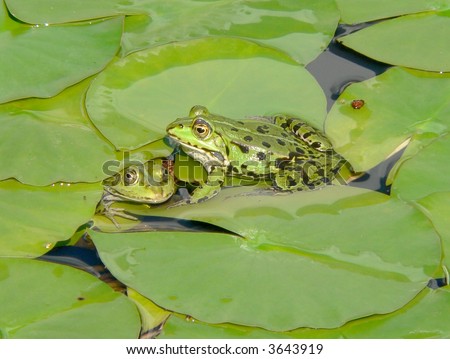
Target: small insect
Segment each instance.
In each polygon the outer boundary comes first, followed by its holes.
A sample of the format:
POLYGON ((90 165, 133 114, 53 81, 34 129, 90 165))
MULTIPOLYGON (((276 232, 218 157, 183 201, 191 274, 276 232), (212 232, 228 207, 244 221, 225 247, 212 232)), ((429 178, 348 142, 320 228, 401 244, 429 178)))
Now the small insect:
POLYGON ((358 109, 362 108, 365 104, 365 101, 361 99, 357 100, 353 100, 351 103, 351 105, 353 109, 358 109))

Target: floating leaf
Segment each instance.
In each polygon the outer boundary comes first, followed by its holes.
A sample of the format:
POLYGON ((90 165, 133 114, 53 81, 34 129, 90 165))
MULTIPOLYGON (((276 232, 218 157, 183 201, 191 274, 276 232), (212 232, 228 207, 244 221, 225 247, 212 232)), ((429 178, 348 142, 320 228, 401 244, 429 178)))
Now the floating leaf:
POLYGON ((333 140, 336 150, 342 154, 353 166, 356 171, 365 171, 381 162, 393 152, 406 140, 415 134, 427 134, 437 136, 447 132, 450 126, 450 74, 437 74, 398 68, 393 68, 380 75, 366 81, 348 86, 334 105, 328 115, 326 123, 326 132, 333 140), (352 105, 353 100, 364 100, 364 105, 356 110, 352 105))
POLYGON ((10 259, 0 258, 0 337, 7 338, 50 339, 61 338, 137 338, 139 331, 139 316, 135 306, 123 295, 114 291, 108 286, 93 276, 82 271, 67 266, 26 259, 10 259))
POLYGON ((12 180, 0 181, 0 203, 1 209, 0 226, 2 230, 0 236, 0 257, 11 256, 18 256, 35 257, 47 252, 59 241, 63 241, 69 239, 79 226, 86 222, 93 216, 96 205, 101 197, 103 188, 99 183, 93 184, 58 184, 46 187, 39 187, 24 185, 12 180))
POLYGON ((442 164, 447 163, 450 156, 450 136, 446 135, 436 140, 428 146, 423 149, 416 155, 406 160, 400 166, 397 173, 394 178, 392 188, 392 193, 405 200, 416 200, 433 193, 450 191, 450 168, 442 164))
POLYGON ((403 202, 378 193, 341 186, 283 196, 257 195, 245 196, 249 189, 235 188, 224 190, 218 197, 200 204, 169 209, 152 209, 149 213, 159 216, 167 216, 207 222, 236 233, 243 237, 219 233, 153 232, 115 234, 90 232, 103 261, 117 278, 166 309, 187 314, 209 323, 230 322, 280 331, 299 327, 328 328, 338 327, 350 320, 378 313, 387 313, 402 307, 423 289, 439 265, 440 257, 439 240, 430 223, 420 212, 403 202))
POLYGON ((90 20, 124 14, 133 14, 143 12, 142 7, 153 1, 143 1, 141 0, 134 1, 112 0, 98 0, 94 1, 88 0, 79 0, 75 1, 65 0, 44 0, 34 1, 12 0, 5 0, 8 9, 13 16, 24 22, 31 24, 54 24, 90 20))
POLYGON ((439 10, 444 10, 450 8, 450 2, 447 0, 436 1, 430 0, 417 0, 413 1, 409 0, 398 0, 394 1, 390 0, 366 0, 362 3, 361 0, 336 0, 337 5, 341 13, 341 21, 350 24, 360 23, 370 21, 402 15, 426 11, 439 10))
POLYGON ((0 47, 2 55, 0 59, 1 78, 0 85, 0 103, 28 97, 52 97, 67 87, 76 83, 101 70, 113 58, 119 47, 122 30, 123 19, 121 17, 97 22, 72 25, 50 26, 35 26, 25 25, 12 20, 8 15, 4 5, 0 3, 0 47))
MULTIPOLYGON (((443 252, 443 264, 446 268, 448 272, 443 274, 449 277, 450 265, 450 220, 449 222, 450 214, 450 191, 444 192, 437 191, 417 201, 418 204, 425 214, 432 222, 436 230, 439 234, 442 242, 443 252)), ((447 278, 447 284, 450 284, 448 281, 450 278, 447 278)))
POLYGON ((123 53, 127 54, 133 51, 174 42, 210 36, 225 36, 245 38, 284 51, 301 63, 305 64, 311 61, 324 50, 333 36, 339 20, 339 13, 333 0, 322 0, 318 2, 313 0, 293 1, 267 0, 263 1, 243 0, 204 1, 190 0, 149 0, 141 1, 99 0, 95 1, 85 0, 78 1, 62 0, 27 1, 7 0, 8 8, 14 16, 23 21, 33 24, 48 24, 69 22, 92 19, 120 14, 140 14, 139 16, 127 17, 123 42, 123 53))
POLYGON ((412 339, 426 338, 430 339, 446 338, 450 337, 450 322, 443 319, 443 313, 446 313, 450 304, 450 287, 445 287, 437 290, 426 289, 410 303, 396 312, 384 315, 373 316, 356 320, 335 329, 312 329, 304 328, 288 332, 275 332, 253 327, 238 326, 229 323, 217 325, 206 324, 193 319, 178 315, 172 315, 165 325, 161 334, 158 338, 163 339, 245 339, 259 339, 263 338, 280 339, 306 338, 311 339, 325 338, 330 339, 342 338, 351 339, 366 339, 370 338, 389 339, 407 338, 412 339))
POLYGON ((450 10, 441 12, 430 12, 405 16, 381 22, 339 39, 344 45, 373 59, 390 64, 431 71, 450 72, 450 66, 450 48, 448 40, 450 36, 450 10))
POLYGON ((123 41, 123 50, 125 54, 137 50, 177 41, 181 41, 210 36, 225 36, 242 38, 253 41, 267 47, 272 47, 283 51, 291 56, 300 63, 307 64, 320 54, 327 46, 333 36, 339 20, 339 13, 334 2, 330 0, 323 0, 319 2, 313 0, 293 1, 281 1, 277 0, 259 1, 228 0, 224 1, 197 1, 174 0, 170 1, 152 1, 148 3, 148 16, 128 17, 125 23, 125 29, 123 41))
POLYGON ((187 116, 191 107, 197 104, 208 106, 211 112, 238 119, 247 116, 262 115, 281 111, 300 116, 320 127, 326 114, 326 99, 320 87, 311 75, 303 68, 276 51, 262 47, 247 41, 230 38, 211 38, 172 44, 134 53, 123 59, 112 64, 93 81, 87 95, 86 104, 90 117, 100 131, 119 148, 135 148, 164 136, 166 126, 177 118, 187 116))
POLYGON ((2 157, 2 165, 0 169, 0 179, 13 177, 24 183, 36 185, 47 185, 58 181, 73 182, 97 182, 106 177, 102 167, 105 162, 116 157, 114 148, 106 142, 92 125, 83 110, 83 102, 88 80, 66 90, 56 97, 49 99, 27 99, 0 105, 0 124, 1 130, 0 153, 2 157))
POLYGON ((153 338, 158 334, 160 329, 170 315, 171 313, 157 306, 148 299, 143 296, 131 288, 127 288, 127 295, 136 305, 140 315, 141 321, 141 331, 140 338, 153 338))

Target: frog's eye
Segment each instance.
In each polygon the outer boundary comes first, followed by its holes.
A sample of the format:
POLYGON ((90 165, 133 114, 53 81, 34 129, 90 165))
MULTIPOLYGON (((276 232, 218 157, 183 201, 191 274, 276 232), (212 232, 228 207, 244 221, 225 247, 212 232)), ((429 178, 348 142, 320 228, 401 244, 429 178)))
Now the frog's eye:
POLYGON ((124 173, 124 182, 125 186, 130 186, 134 185, 138 182, 139 178, 139 174, 137 170, 132 168, 131 169, 127 169, 124 173))
POLYGON ((195 120, 193 126, 193 131, 195 135, 196 136, 201 139, 205 139, 206 138, 211 134, 212 130, 209 124, 203 119, 199 118, 200 119, 195 120))

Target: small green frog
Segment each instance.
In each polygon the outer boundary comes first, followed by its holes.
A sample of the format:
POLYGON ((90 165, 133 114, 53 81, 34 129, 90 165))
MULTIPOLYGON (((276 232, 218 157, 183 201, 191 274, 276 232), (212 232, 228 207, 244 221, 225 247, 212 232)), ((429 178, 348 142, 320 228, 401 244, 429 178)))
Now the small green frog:
POLYGON ((313 190, 332 183, 341 167, 346 164, 346 160, 334 151, 330 142, 323 133, 300 120, 282 115, 270 117, 258 117, 241 120, 234 120, 210 113, 207 108, 197 105, 192 108, 188 117, 178 119, 167 126, 167 135, 180 145, 184 152, 201 163, 208 173, 208 179, 193 191, 189 199, 185 199, 182 203, 197 203, 210 199, 219 192, 226 176, 234 176, 249 180, 270 179, 274 189, 281 191, 304 190, 313 190))
POLYGON ((149 205, 162 203, 170 199, 176 190, 175 181, 173 171, 173 161, 168 159, 156 158, 140 165, 131 165, 123 169, 119 172, 103 181, 104 189, 104 194, 100 203, 98 212, 104 215, 108 218, 119 228, 118 224, 114 218, 116 216, 136 220, 136 217, 123 213, 124 208, 111 208, 112 203, 120 201, 144 203, 149 205))

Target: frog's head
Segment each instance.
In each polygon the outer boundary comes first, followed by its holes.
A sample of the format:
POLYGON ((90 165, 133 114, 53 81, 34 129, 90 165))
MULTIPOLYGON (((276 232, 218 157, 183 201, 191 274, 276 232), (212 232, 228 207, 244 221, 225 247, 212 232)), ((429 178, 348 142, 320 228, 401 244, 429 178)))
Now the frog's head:
POLYGON ((224 154, 226 151, 226 145, 220 133, 215 127, 215 120, 219 118, 219 116, 212 114, 203 106, 197 105, 192 108, 188 117, 178 119, 167 126, 167 134, 183 146, 188 147, 191 151, 207 153, 217 153, 224 154))
POLYGON ((175 190, 174 179, 169 170, 165 165, 165 160, 161 159, 156 159, 148 161, 144 164, 132 165, 123 169, 118 173, 111 177, 104 180, 103 184, 110 193, 130 201, 135 201, 154 204, 163 202, 169 199, 175 190))

